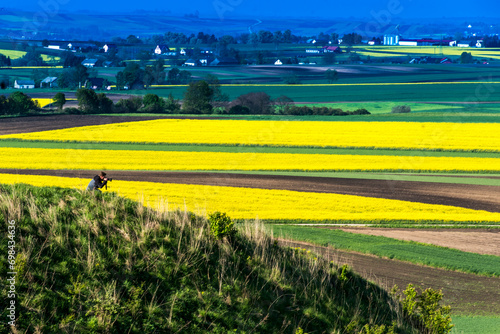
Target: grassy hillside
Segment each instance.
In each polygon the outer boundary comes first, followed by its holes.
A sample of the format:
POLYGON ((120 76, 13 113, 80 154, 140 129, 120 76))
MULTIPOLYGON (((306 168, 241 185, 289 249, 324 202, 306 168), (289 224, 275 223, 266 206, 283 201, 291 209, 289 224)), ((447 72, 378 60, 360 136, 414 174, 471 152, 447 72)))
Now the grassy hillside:
MULTIPOLYGON (((20 332, 107 333, 145 332, 234 333, 298 333, 302 331, 313 333, 375 333, 385 333, 394 321, 398 333, 418 332, 404 321, 398 304, 382 290, 349 271, 346 267, 325 261, 301 250, 279 247, 274 240, 263 232, 262 225, 252 222, 239 229, 235 237, 218 241, 212 237, 206 220, 184 212, 153 211, 113 193, 96 194, 61 188, 39 188, 23 185, 0 185, 0 219, 3 231, 8 231, 7 224, 15 225, 16 258, 16 327, 20 332)), ((8 234, 1 233, 0 254, 8 254, 8 234)), ((6 256, 1 256, 0 265, 3 278, 10 270, 6 256)), ((2 297, 1 306, 2 318, 7 319, 8 300, 2 297)), ((8 286, 2 280, 1 292, 7 294, 8 286)), ((0 329, 2 333, 9 332, 5 320, 0 329)))

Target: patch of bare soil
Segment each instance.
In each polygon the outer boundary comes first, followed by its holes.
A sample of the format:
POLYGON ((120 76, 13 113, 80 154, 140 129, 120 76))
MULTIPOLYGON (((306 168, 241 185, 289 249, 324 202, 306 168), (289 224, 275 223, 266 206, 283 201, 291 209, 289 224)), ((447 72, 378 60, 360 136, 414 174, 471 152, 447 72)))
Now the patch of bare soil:
MULTIPOLYGON (((312 177, 269 175, 258 175, 223 173, 185 172, 154 172, 132 171, 109 171, 108 175, 113 178, 130 181, 141 181, 167 183, 190 184, 240 187, 289 190, 307 192, 330 193, 354 195, 401 200, 424 203, 447 205, 493 212, 500 212, 500 187, 496 186, 472 185, 425 182, 359 179, 323 177, 312 177)), ((30 174, 37 175, 51 175, 67 177, 85 177, 92 178, 97 171, 71 170, 14 170, 4 169, 0 172, 5 173, 30 174)))
POLYGON ((167 116, 163 115, 153 116, 110 116, 88 115, 41 115, 37 116, 17 117, 0 119, 0 135, 23 133, 53 130, 76 127, 95 125, 100 125, 116 123, 140 121, 159 119, 218 119, 213 117, 167 116))
POLYGON ((431 288, 443 291, 444 297, 443 304, 452 306, 452 314, 481 315, 500 314, 500 277, 486 277, 418 265, 391 259, 380 258, 375 256, 337 250, 327 247, 317 246, 302 242, 280 240, 280 244, 288 246, 305 248, 323 256, 329 261, 333 261, 341 265, 347 264, 356 272, 365 278, 379 285, 388 291, 396 284, 403 290, 410 283, 425 288, 431 288))
POLYGON ((340 228, 347 232, 387 237, 402 240, 412 241, 430 244, 462 250, 462 251, 500 256, 500 230, 496 229, 487 230, 453 229, 398 229, 368 228, 357 227, 355 228, 340 228))

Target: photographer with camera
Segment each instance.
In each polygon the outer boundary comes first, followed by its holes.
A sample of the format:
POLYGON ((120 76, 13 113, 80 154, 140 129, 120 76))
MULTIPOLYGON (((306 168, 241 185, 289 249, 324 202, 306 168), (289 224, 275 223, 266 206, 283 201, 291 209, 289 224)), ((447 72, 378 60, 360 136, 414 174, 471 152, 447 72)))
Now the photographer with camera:
POLYGON ((106 178, 106 173, 102 171, 101 171, 99 175, 97 175, 91 180, 86 189, 86 190, 91 191, 92 191, 96 190, 100 192, 100 188, 106 187, 107 190, 107 182, 113 180, 110 178, 106 178))

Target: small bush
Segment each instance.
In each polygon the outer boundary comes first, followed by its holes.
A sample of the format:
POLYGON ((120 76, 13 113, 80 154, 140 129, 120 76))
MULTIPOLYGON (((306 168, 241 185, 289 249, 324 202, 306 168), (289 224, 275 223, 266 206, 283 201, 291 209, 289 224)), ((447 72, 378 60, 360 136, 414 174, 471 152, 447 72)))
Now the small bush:
POLYGON ((65 108, 64 111, 69 114, 81 114, 81 110, 77 108, 73 107, 67 107, 69 108, 65 108))
POLYGON ((250 109, 248 107, 240 105, 235 105, 231 107, 228 112, 230 114, 248 114, 250 113, 250 109))
POLYGON ((217 212, 213 212, 215 213, 210 214, 209 218, 210 228, 210 232, 212 236, 219 240, 225 237, 229 237, 235 234, 236 230, 234 228, 234 223, 229 216, 225 213, 217 212))
POLYGON ((406 105, 400 105, 398 106, 394 106, 391 111, 391 113, 407 113, 411 112, 411 107, 406 105))

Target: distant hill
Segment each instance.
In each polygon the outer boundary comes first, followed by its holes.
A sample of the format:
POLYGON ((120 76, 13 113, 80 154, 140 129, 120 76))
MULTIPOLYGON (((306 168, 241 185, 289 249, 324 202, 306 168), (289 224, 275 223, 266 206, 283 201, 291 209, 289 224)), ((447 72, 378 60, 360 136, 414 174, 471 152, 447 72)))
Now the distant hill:
POLYGON ((235 35, 262 30, 276 31, 290 29, 294 35, 315 36, 321 32, 328 33, 336 33, 340 35, 356 32, 368 38, 397 32, 396 26, 399 26, 399 33, 406 37, 453 35, 458 32, 463 33, 469 23, 473 23, 472 33, 492 33, 498 26, 490 26, 496 22, 471 20, 461 19, 450 19, 404 20, 394 17, 387 23, 380 23, 374 18, 359 19, 334 17, 330 19, 298 18, 236 17, 228 15, 222 19, 217 17, 213 18, 196 17, 192 15, 184 16, 175 16, 167 12, 140 12, 118 15, 89 12, 60 12, 43 22, 44 13, 18 10, 9 10, 4 8, 0 13, 0 37, 10 37, 15 39, 84 40, 105 40, 114 37, 120 37, 124 38, 132 34, 141 37, 145 37, 170 31, 196 35, 200 31, 218 36, 226 34, 235 35))

